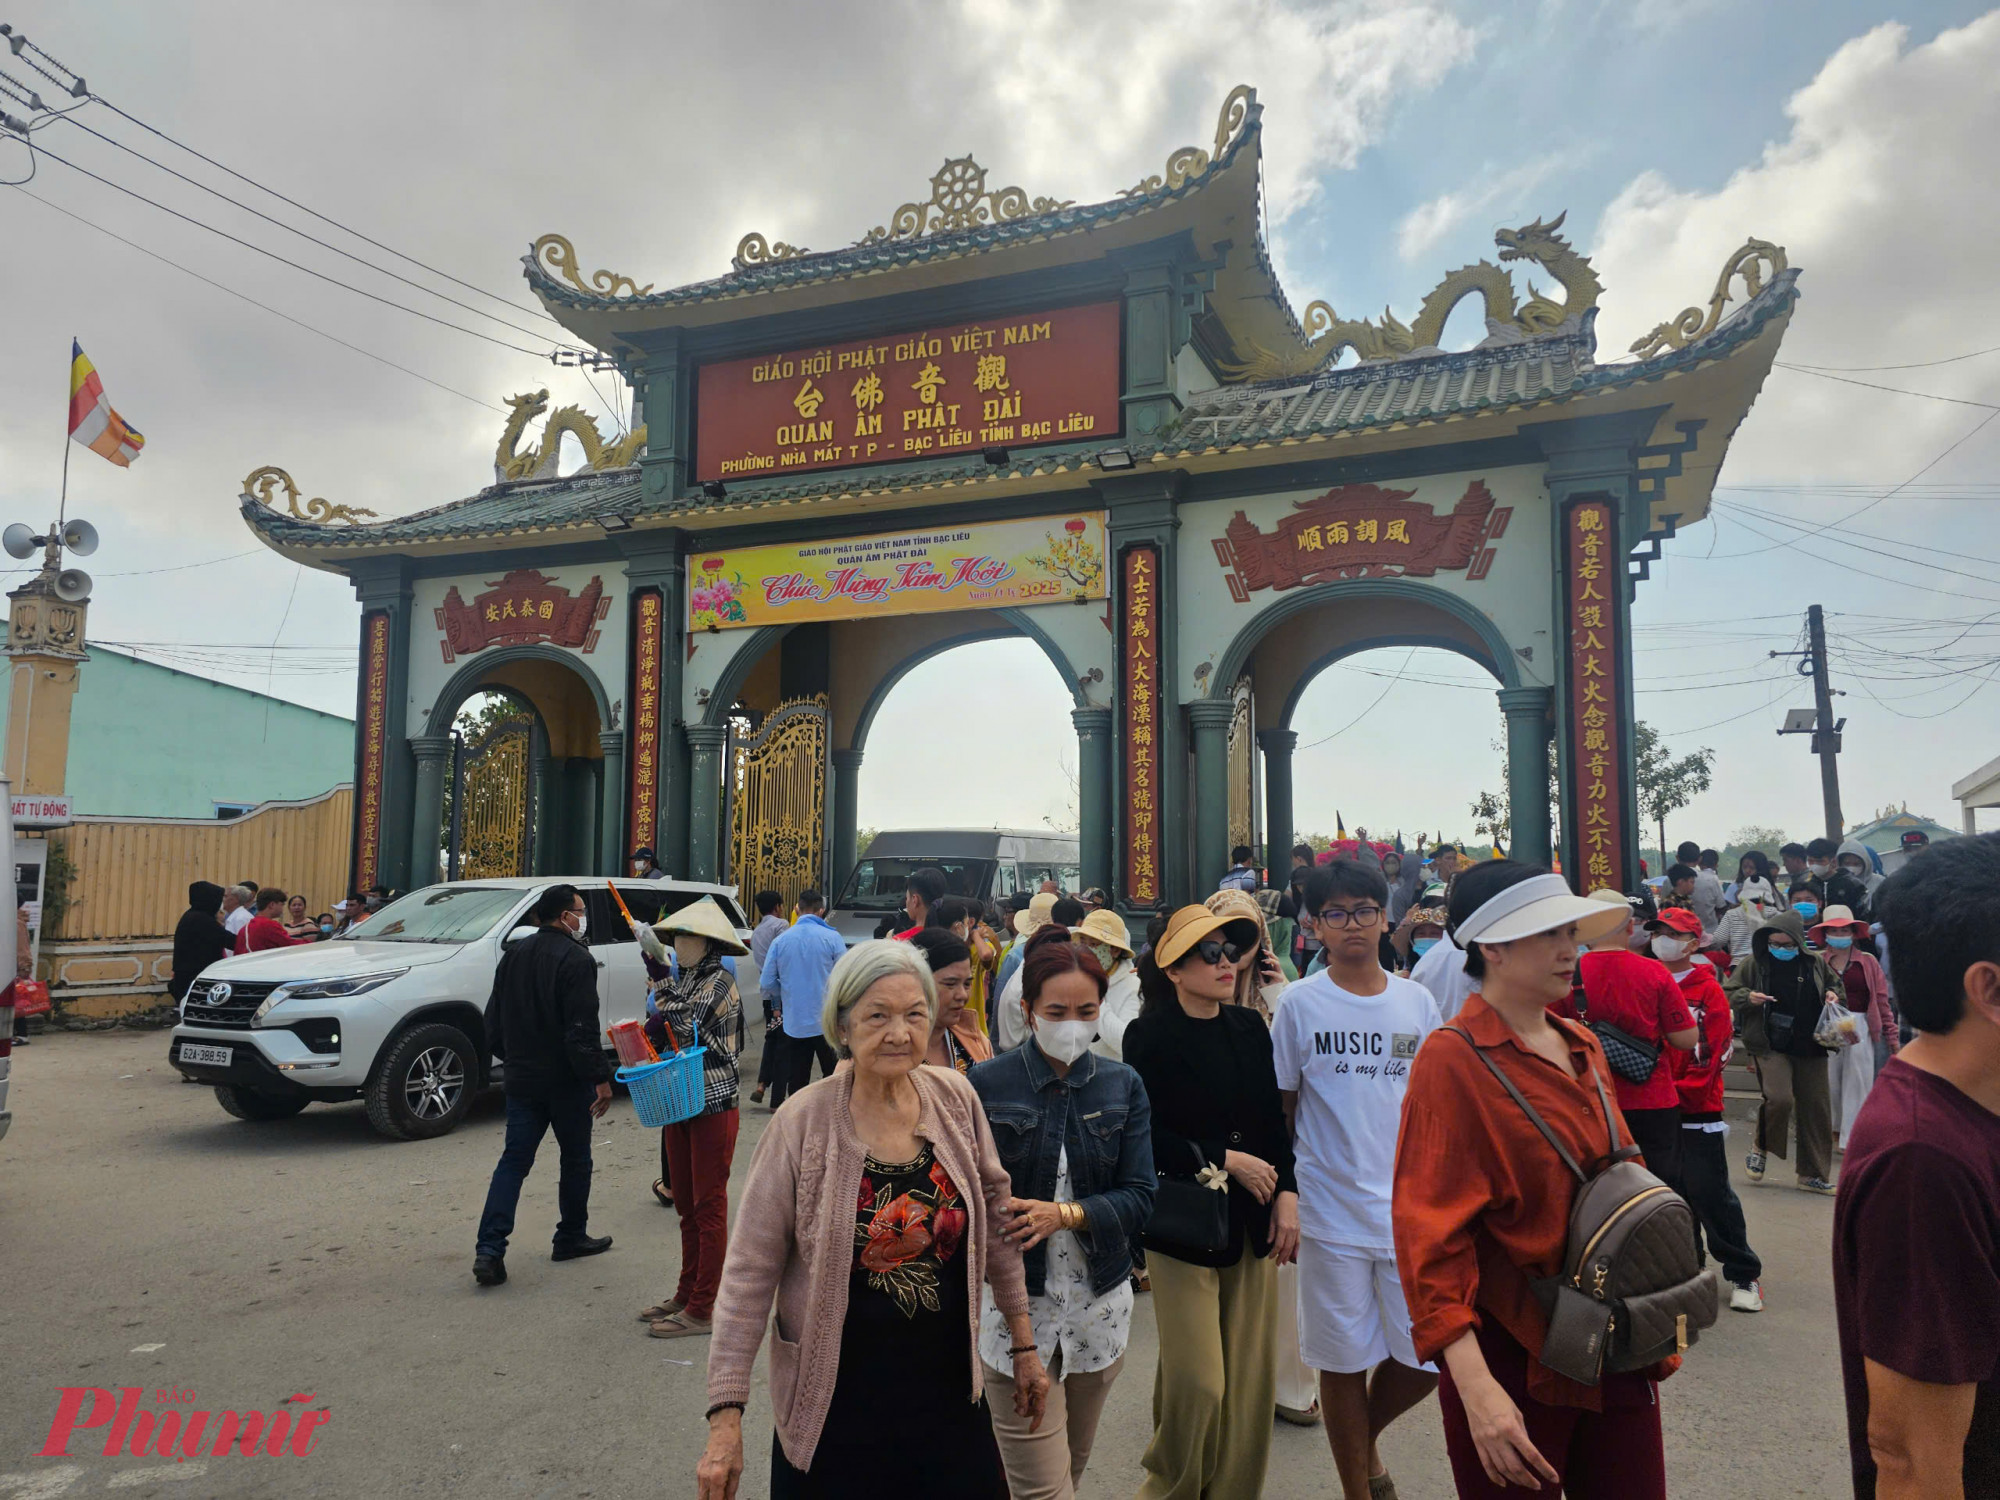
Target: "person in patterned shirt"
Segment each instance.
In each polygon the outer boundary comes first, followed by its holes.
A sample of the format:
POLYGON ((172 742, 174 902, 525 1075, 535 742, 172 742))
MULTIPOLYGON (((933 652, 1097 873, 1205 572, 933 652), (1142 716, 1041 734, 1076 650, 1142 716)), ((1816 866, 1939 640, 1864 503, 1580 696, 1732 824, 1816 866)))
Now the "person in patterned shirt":
POLYGON ((704 1108, 698 1116, 663 1127, 663 1152, 669 1167, 669 1184, 681 1226, 682 1268, 674 1296, 641 1312, 653 1337, 674 1338, 709 1333, 727 1245, 728 1185, 738 1127, 738 1060, 745 1036, 742 1006, 733 976, 722 966, 723 955, 745 956, 749 952, 714 899, 705 897, 657 923, 655 931, 673 942, 679 972, 655 986, 656 1011, 647 1029, 661 1052, 697 1045, 704 1048, 704 1108))

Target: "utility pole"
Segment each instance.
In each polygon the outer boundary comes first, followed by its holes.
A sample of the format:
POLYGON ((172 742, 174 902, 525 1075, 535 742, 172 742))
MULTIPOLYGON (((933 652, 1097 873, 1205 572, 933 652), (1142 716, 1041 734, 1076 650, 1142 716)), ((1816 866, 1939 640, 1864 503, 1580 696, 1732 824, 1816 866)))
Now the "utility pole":
MULTIPOLYGON (((1815 708, 1810 728, 1812 752, 1819 756, 1826 837, 1838 844, 1844 834, 1844 819, 1841 807, 1837 761, 1845 719, 1835 720, 1827 660, 1823 607, 1814 603, 1807 610, 1807 649, 1803 652, 1771 652, 1771 656, 1799 655, 1798 674, 1812 677, 1815 708)), ((1779 734, 1807 732, 1807 726, 1795 725, 1790 717, 1786 727, 1779 730, 1779 734)))

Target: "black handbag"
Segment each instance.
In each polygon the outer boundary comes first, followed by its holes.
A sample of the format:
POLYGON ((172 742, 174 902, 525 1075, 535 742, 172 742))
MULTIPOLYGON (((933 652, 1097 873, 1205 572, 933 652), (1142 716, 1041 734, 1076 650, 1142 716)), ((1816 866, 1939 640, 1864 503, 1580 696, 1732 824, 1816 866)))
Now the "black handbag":
MULTIPOLYGON (((1158 1168, 1155 1200, 1145 1231, 1148 1238, 1197 1252, 1220 1253, 1229 1245, 1229 1194, 1226 1184, 1220 1189, 1203 1184, 1196 1176, 1172 1176, 1163 1168, 1158 1168)), ((1196 1144, 1188 1142, 1198 1172, 1211 1165, 1196 1144)))
POLYGON ((1579 1019, 1599 1040, 1613 1074, 1635 1084, 1644 1083, 1650 1079, 1658 1062, 1660 1045, 1643 1041, 1610 1022, 1589 1020, 1585 988, 1579 975, 1573 991, 1573 1002, 1579 1019))

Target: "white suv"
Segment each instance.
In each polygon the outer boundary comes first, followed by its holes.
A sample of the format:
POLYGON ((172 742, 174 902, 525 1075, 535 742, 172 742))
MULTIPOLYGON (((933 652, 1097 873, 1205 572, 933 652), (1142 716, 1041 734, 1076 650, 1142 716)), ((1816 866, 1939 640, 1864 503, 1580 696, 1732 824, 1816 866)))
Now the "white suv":
MULTIPOLYGON (((647 983, 639 946, 603 878, 452 881, 400 897, 340 938, 224 959, 206 969, 190 988, 170 1044, 169 1063, 190 1079, 213 1086, 223 1110, 243 1120, 267 1121, 291 1117, 313 1102, 364 1101, 371 1126, 393 1139, 427 1138, 450 1132, 464 1116, 474 1095, 499 1073, 485 1040, 484 1011, 505 938, 524 923, 539 894, 555 883, 575 884, 587 905, 587 942, 599 969, 600 1024, 643 1018, 647 983)), ((714 897, 742 938, 749 934, 733 888, 673 880, 619 880, 615 886, 636 919, 650 924, 706 895, 714 897)))

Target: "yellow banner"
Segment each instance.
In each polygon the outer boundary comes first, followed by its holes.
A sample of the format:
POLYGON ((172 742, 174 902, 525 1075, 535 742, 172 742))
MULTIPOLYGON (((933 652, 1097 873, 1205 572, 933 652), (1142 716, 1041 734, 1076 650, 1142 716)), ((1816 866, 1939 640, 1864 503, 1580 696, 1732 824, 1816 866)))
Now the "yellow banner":
POLYGON ((1104 513, 1083 513, 819 542, 745 547, 693 554, 689 562, 689 628, 703 630, 971 609, 1014 607, 1106 597, 1104 513))

